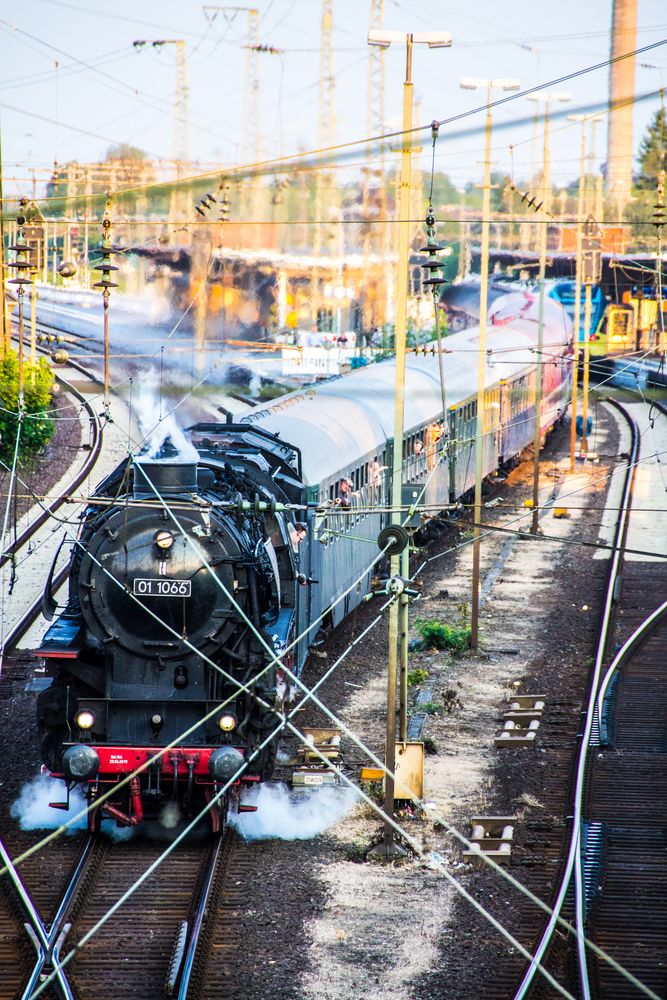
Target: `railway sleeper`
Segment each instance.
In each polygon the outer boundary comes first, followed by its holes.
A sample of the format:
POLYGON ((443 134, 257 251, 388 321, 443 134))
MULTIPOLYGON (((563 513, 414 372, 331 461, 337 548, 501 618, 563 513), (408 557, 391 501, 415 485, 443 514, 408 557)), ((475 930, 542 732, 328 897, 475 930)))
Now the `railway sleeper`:
POLYGON ((501 864, 507 863, 510 859, 517 816, 482 816, 471 818, 471 825, 472 830, 470 839, 471 843, 470 849, 463 852, 463 857, 465 861, 479 865, 483 856, 492 858, 501 864))

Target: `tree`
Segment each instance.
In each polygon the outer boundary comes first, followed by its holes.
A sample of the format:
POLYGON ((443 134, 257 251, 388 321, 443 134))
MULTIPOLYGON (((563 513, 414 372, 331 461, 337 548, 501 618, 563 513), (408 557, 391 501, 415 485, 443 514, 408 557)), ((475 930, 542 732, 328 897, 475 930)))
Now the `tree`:
MULTIPOLYGON (((29 359, 25 359, 23 368, 25 413, 19 446, 20 456, 24 458, 37 452, 47 444, 52 437, 54 425, 50 416, 51 394, 54 378, 52 371, 46 360, 41 358, 34 365, 29 359)), ((16 352, 10 351, 0 361, 0 456, 6 464, 11 464, 19 424, 18 415, 18 360, 16 352)))
POLYGON ((118 143, 120 144, 109 146, 104 157, 106 161, 117 159, 120 160, 146 160, 146 153, 139 148, 127 143, 118 143))
POLYGON ((655 113, 640 144, 639 151, 639 172, 636 178, 636 187, 641 190, 655 190, 659 172, 667 166, 667 124, 665 110, 662 106, 655 113))

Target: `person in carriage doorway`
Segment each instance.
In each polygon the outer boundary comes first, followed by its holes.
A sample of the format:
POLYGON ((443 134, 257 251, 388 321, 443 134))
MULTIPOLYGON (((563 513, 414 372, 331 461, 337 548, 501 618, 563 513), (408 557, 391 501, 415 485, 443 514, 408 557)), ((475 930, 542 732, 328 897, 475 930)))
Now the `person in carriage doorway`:
POLYGON ((352 505, 352 480, 344 476, 340 481, 338 495, 335 501, 335 505, 344 509, 349 509, 352 505))

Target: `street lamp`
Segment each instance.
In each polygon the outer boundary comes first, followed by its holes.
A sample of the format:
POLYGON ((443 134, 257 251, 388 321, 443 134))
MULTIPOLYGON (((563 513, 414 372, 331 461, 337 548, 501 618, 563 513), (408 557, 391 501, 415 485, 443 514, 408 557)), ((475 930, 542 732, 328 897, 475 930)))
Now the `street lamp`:
POLYGON ((520 81, 516 79, 489 79, 465 77, 460 80, 460 88, 468 90, 486 89, 487 95, 487 104, 485 134, 485 152, 483 189, 480 296, 477 410, 475 451, 476 467, 474 509, 474 528, 471 614, 471 648, 476 649, 478 645, 479 621, 480 537, 482 493, 485 392, 489 251, 491 174, 492 90, 515 91, 520 89, 520 81))
MULTIPOLYGON (((586 138, 586 122, 597 123, 604 120, 604 115, 582 115, 575 114, 567 116, 568 121, 580 122, 582 126, 581 133, 580 171, 579 180, 577 210, 576 251, 575 303, 574 308, 574 344, 572 390, 570 444, 570 472, 574 471, 575 459, 578 376, 580 332, 581 324, 581 285, 582 281, 581 268, 582 229, 586 205, 585 188, 586 138)), ((593 131, 596 125, 592 124, 591 149, 593 144, 593 131)))
POLYGON ((536 388, 535 411, 533 487, 533 509, 531 533, 537 534, 539 519, 538 501, 539 497, 539 468, 541 437, 541 415, 543 360, 542 356, 543 346, 545 283, 548 219, 551 199, 549 129, 551 104, 555 102, 566 103, 571 100, 571 94, 563 92, 549 93, 543 90, 527 96, 529 100, 544 103, 544 135, 542 189, 542 208, 543 216, 540 231, 538 330, 536 366, 536 388))
MULTIPOLYGON (((391 520, 393 525, 400 525, 401 521, 406 338, 409 248, 413 86, 412 81, 412 50, 414 44, 423 44, 431 48, 449 47, 452 43, 451 33, 443 31, 406 32, 375 29, 368 32, 368 44, 385 48, 394 43, 406 44, 406 69, 403 92, 402 144, 399 195, 399 240, 397 274, 395 336, 396 375, 392 475, 391 520)), ((383 842, 379 851, 386 857, 397 852, 392 824, 394 812, 394 777, 396 754, 396 703, 399 619, 399 604, 396 598, 389 610, 389 632, 387 710, 385 762, 388 773, 385 777, 385 820, 383 842)), ((399 576, 401 556, 391 555, 390 573, 393 578, 399 576)))

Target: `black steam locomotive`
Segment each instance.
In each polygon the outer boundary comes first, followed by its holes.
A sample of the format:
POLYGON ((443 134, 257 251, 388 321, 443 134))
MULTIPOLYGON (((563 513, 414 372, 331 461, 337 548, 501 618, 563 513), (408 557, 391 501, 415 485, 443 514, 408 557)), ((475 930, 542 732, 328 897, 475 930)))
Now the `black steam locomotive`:
MULTIPOLYGON (((207 800, 234 775, 243 759, 265 742, 294 693, 288 677, 273 665, 267 647, 298 671, 306 654, 305 642, 283 655, 296 633, 300 524, 306 502, 299 451, 266 431, 245 425, 200 424, 190 430, 198 449, 188 462, 164 449, 158 458, 124 462, 101 484, 87 505, 70 563, 68 604, 48 631, 38 655, 45 658, 54 683, 38 697, 38 717, 43 761, 52 773, 85 786, 92 801, 117 783, 120 789, 90 814, 93 829, 105 815, 125 825, 136 825, 174 801, 186 815, 207 800), (121 782, 172 742, 173 747, 128 782, 121 782)), ((276 751, 275 739, 261 750, 248 768, 243 780, 263 780, 271 774, 276 751)), ((50 580, 44 594, 45 614, 54 611, 50 580)), ((211 807, 213 829, 219 828, 222 806, 211 807)))

